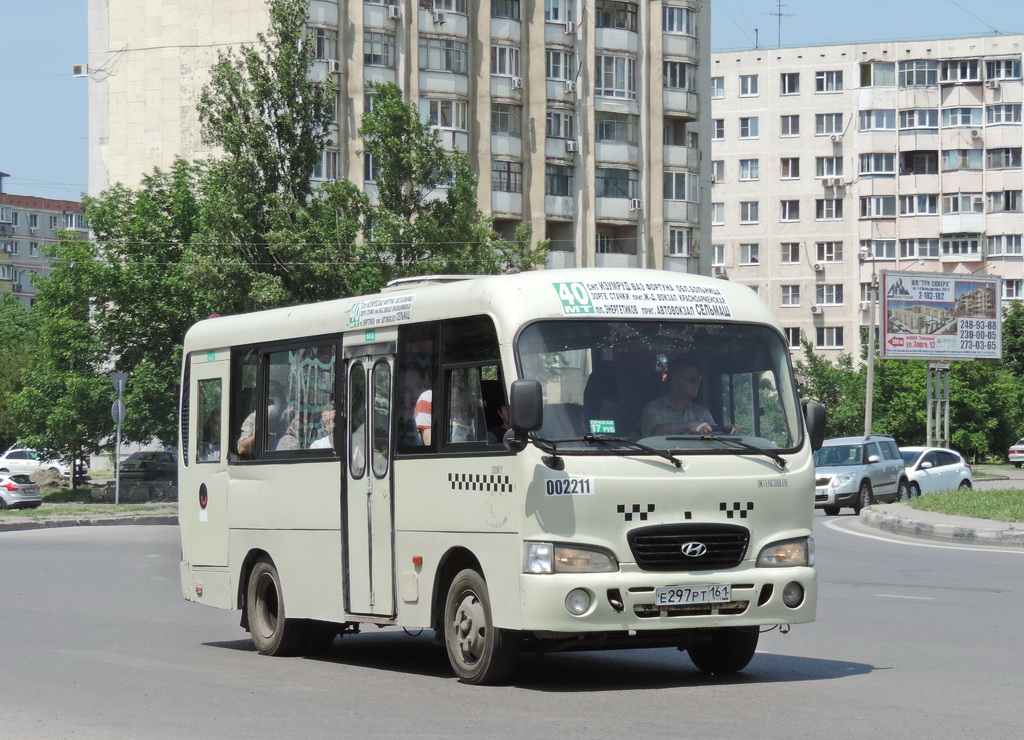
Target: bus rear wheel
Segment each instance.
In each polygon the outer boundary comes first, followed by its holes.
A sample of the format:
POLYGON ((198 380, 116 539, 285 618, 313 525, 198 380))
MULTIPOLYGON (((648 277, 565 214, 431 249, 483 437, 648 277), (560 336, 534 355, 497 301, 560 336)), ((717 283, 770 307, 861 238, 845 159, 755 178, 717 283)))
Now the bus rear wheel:
POLYGON ((705 674, 716 675, 735 673, 747 666, 755 653, 759 637, 759 628, 755 627, 716 628, 707 642, 687 648, 687 652, 695 666, 705 674))
POLYGON ((469 569, 459 572, 449 588, 444 611, 444 640, 450 663, 459 680, 467 684, 482 685, 498 683, 507 677, 514 668, 518 655, 518 642, 515 632, 495 628, 487 586, 483 578, 476 570, 469 569))
POLYGON ((285 604, 279 575, 272 561, 266 557, 258 559, 251 572, 248 583, 246 605, 248 623, 253 643, 260 654, 275 656, 286 656, 298 654, 305 644, 308 634, 308 624, 305 620, 289 619, 286 614, 285 604))

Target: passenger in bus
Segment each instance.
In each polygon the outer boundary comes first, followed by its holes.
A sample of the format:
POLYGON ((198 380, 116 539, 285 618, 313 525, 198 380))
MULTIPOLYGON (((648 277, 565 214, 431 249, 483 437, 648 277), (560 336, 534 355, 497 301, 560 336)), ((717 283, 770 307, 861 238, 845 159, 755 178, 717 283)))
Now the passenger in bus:
POLYGON ((509 417, 509 409, 507 403, 503 403, 498 407, 499 422, 488 429, 488 442, 491 444, 502 443, 506 432, 510 430, 509 417))
POLYGON ((298 429, 301 418, 299 412, 291 406, 284 413, 282 419, 282 425, 285 426, 285 431, 280 437, 276 446, 276 450, 290 450, 301 449, 302 445, 299 439, 298 433, 298 429))
MULTIPOLYGON (((693 359, 683 356, 670 360, 667 367, 666 391, 663 395, 646 404, 643 409, 640 422, 641 437, 686 433, 710 434, 717 423, 706 407, 694 401, 700 390, 701 375, 698 367, 693 359)), ((739 433, 738 428, 733 427, 733 433, 739 433)))
POLYGON ((431 442, 432 412, 432 389, 428 389, 422 392, 415 405, 413 413, 417 430, 420 438, 423 445, 429 446, 431 442))
POLYGON ((321 411, 321 423, 323 435, 312 443, 309 448, 312 449, 334 449, 334 433, 336 422, 336 410, 333 404, 326 404, 321 411))
MULTIPOLYGON (((281 419, 285 409, 282 399, 284 395, 284 386, 278 381, 271 381, 268 387, 267 442, 267 449, 274 449, 279 435, 281 419)), ((237 448, 239 456, 248 457, 252 455, 255 443, 255 433, 256 411, 255 408, 242 423, 241 430, 237 443, 237 448)))

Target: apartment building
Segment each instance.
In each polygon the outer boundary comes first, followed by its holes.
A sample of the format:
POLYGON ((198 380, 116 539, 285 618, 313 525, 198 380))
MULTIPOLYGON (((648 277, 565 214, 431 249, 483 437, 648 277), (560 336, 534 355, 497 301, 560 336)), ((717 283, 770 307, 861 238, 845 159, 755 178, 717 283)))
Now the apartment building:
MULTIPOLYGON (((541 3, 511 0, 311 0, 308 26, 318 57, 311 74, 338 86, 338 102, 332 148, 325 151, 313 179, 348 178, 373 195, 375 164, 364 159, 355 131, 370 101, 369 82, 394 82, 437 130, 444 146, 466 152, 480 177, 478 207, 494 217, 497 231, 510 237, 519 223, 530 223, 535 240, 550 239, 550 266, 635 266, 709 273, 710 234, 700 228, 710 213, 710 174, 700 154, 709 150, 709 131, 701 108, 709 82, 709 12, 700 0, 545 0, 541 3)), ((96 194, 116 181, 134 187, 154 166, 168 167, 176 156, 204 156, 195 105, 218 51, 253 40, 267 25, 265 0, 169 0, 156 4, 139 0, 89 0, 90 192, 96 194)))
POLYGON ((67 230, 83 233, 87 231, 80 208, 77 202, 11 194, 0 191, 0 292, 10 292, 25 305, 31 305, 34 300, 35 291, 33 275, 46 275, 49 271, 47 246, 57 241, 59 232, 67 230))
POLYGON ((844 352, 859 356, 860 329, 868 324, 872 279, 881 270, 991 275, 1003 277, 1001 301, 1024 299, 1022 175, 1022 35, 998 35, 981 37, 749 50, 711 54, 712 194, 712 273, 750 285, 777 311, 794 348, 801 332, 828 356, 844 352))

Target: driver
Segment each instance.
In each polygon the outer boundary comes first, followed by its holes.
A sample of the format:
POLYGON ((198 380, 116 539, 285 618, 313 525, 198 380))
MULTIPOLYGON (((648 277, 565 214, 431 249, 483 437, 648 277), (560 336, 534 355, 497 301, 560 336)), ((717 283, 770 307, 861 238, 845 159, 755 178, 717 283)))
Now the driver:
MULTIPOLYGON (((640 422, 641 436, 657 436, 682 433, 711 434, 716 423, 713 417, 706 407, 694 402, 700 390, 701 375, 697 364, 691 359, 684 356, 673 358, 668 364, 665 394, 646 404, 642 411, 640 422)), ((732 427, 732 433, 739 433, 738 428, 732 427)))

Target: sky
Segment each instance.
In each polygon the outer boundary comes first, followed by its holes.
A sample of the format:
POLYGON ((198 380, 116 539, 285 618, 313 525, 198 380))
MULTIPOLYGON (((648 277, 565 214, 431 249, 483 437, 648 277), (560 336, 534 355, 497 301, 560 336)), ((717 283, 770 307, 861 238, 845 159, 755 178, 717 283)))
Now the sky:
MULTIPOLYGON (((87 0, 0 0, 0 88, 4 93, 0 107, 0 171, 10 174, 4 181, 4 192, 76 201, 87 188, 87 101, 88 79, 71 77, 72 65, 87 62, 87 0)), ((761 47, 794 46, 846 42, 929 38, 1000 33, 1024 33, 1024 2, 1020 0, 855 0, 841 3, 834 0, 712 0, 712 51, 761 47)))

